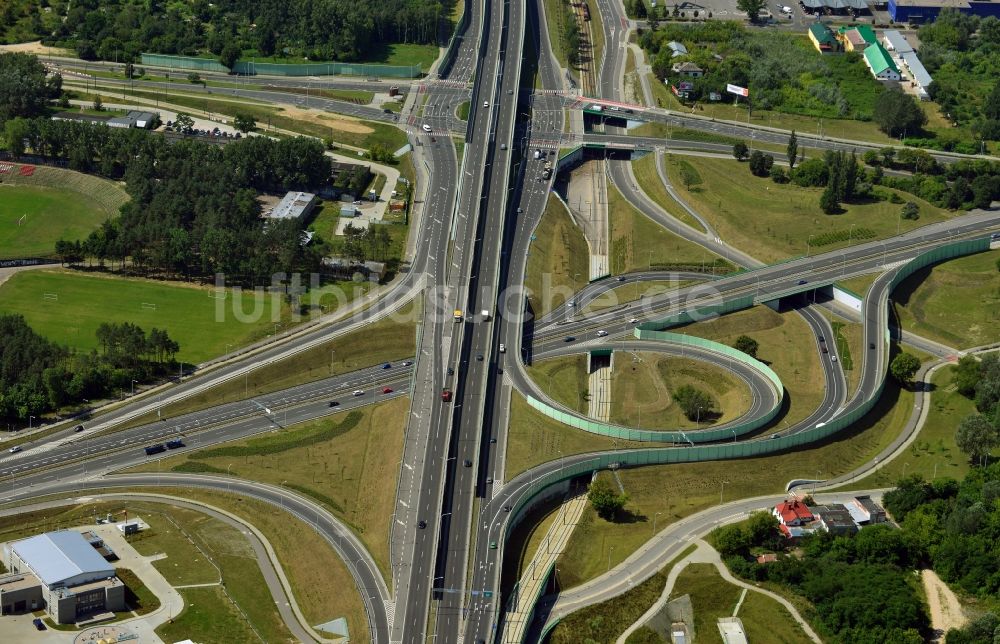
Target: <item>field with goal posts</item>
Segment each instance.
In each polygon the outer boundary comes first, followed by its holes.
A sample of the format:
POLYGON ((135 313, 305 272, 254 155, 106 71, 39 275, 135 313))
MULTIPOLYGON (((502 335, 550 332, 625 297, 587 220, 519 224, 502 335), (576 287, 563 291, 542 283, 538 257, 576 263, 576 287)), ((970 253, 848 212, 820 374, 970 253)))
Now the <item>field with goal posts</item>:
POLYGON ((61 239, 71 240, 84 239, 106 219, 117 215, 121 206, 128 201, 128 195, 120 184, 93 176, 62 169, 5 162, 0 162, 0 259, 53 256, 55 242, 61 239))
POLYGON ((289 309, 280 296, 262 295, 258 302, 252 293, 234 294, 232 290, 221 291, 214 288, 90 274, 58 269, 42 269, 15 274, 0 287, 0 313, 21 313, 34 330, 53 341, 85 351, 98 348, 95 331, 103 321, 130 322, 142 327, 148 333, 153 327, 164 329, 182 347, 177 359, 187 363, 196 364, 231 351, 289 327, 289 309), (279 319, 271 318, 276 305, 279 319))

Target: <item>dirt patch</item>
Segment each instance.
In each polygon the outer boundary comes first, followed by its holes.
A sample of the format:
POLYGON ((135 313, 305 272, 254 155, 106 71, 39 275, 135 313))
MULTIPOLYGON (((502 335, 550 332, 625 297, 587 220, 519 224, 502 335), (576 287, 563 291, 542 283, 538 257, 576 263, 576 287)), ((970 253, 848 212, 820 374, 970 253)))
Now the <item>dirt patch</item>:
POLYGON ((932 628, 935 632, 935 641, 943 641, 943 636, 949 629, 962 627, 966 621, 960 602, 955 594, 938 576, 933 570, 926 569, 921 571, 921 576, 927 599, 932 628))
POLYGON ((18 272, 43 268, 51 268, 54 266, 50 264, 39 264, 39 265, 8 267, 0 268, 0 287, 13 275, 18 272))
POLYGON ((291 106, 282 106, 281 112, 297 120, 308 121, 342 131, 364 135, 374 133, 374 129, 357 121, 344 117, 331 115, 317 110, 304 109, 291 106))
POLYGON ((62 48, 50 47, 42 45, 40 41, 4 45, 0 45, 0 51, 13 52, 19 52, 37 54, 48 54, 62 56, 68 55, 68 51, 62 48))

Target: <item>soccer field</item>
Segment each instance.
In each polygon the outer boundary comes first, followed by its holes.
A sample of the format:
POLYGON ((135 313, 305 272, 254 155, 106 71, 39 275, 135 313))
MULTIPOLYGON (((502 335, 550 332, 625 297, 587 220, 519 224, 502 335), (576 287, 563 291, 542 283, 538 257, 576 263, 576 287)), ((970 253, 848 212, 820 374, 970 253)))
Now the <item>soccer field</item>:
POLYGON ((88 275, 59 270, 34 270, 15 274, 0 287, 0 313, 20 313, 35 331, 53 341, 85 351, 99 347, 94 332, 102 322, 133 322, 148 332, 153 327, 164 329, 182 347, 177 359, 187 363, 196 364, 266 336, 275 331, 275 322, 272 318, 272 304, 279 306, 279 332, 288 325, 288 306, 268 294, 258 304, 252 294, 241 294, 243 318, 252 321, 240 322, 234 312, 233 291, 227 291, 225 299, 213 299, 214 289, 98 275, 88 275))
POLYGON ((0 185, 0 259, 26 257, 49 256, 53 254, 55 242, 61 239, 71 240, 84 239, 108 217, 118 215, 86 196, 74 191, 50 187, 17 185, 0 185))

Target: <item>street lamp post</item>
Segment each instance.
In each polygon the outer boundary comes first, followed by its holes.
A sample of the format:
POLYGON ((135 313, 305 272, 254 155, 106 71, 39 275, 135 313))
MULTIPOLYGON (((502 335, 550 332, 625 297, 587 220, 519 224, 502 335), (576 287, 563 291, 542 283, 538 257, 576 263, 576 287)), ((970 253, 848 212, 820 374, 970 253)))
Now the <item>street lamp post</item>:
POLYGON ((608 559, 608 566, 607 570, 610 571, 611 559, 614 548, 614 547, 615 546, 611 545, 609 550, 608 559))
POLYGON ((130 393, 130 397, 135 395, 134 394, 134 385, 135 385, 137 381, 133 379, 132 381, 131 379, 130 393))
POLYGON ((723 501, 724 485, 728 482, 723 480, 721 483, 720 488, 720 505, 721 505, 723 501))
MULTIPOLYGON (((232 463, 230 463, 227 467, 227 477, 231 476, 231 471, 232 463)), ((227 478, 227 492, 231 492, 231 481, 227 478)))
POLYGON ((653 531, 654 535, 656 532, 656 528, 657 518, 663 513, 661 512, 657 512, 654 514, 653 531))
POLYGON ((32 428, 32 422, 35 417, 29 415, 29 432, 32 428))

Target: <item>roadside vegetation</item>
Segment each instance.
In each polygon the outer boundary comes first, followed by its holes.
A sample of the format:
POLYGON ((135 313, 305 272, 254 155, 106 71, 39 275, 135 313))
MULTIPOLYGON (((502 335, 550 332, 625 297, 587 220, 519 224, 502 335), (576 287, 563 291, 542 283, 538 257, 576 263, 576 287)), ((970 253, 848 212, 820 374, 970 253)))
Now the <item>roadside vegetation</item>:
POLYGON ((12 43, 41 39, 45 44, 71 48, 81 59, 137 63, 140 51, 216 59, 230 69, 237 60, 254 58, 259 62, 300 63, 330 61, 368 62, 402 65, 420 64, 425 72, 436 57, 439 31, 449 27, 456 2, 452 0, 442 2, 390 0, 376 5, 326 3, 312 11, 313 5, 299 0, 264 7, 223 4, 165 6, 124 0, 103 0, 84 8, 65 1, 16 0, 5 5, 0 17, 0 42, 12 43), (135 29, 136 24, 157 24, 156 30, 135 29))
POLYGON ((241 400, 386 362, 412 357, 415 353, 416 331, 414 304, 410 303, 391 315, 362 329, 345 334, 302 353, 265 364, 240 378, 230 379, 204 392, 177 402, 165 405, 157 412, 151 412, 132 421, 128 427, 155 421, 159 418, 167 419, 221 404, 241 400))
POLYGON ((893 294, 894 309, 904 329, 956 348, 968 348, 997 341, 996 329, 1000 327, 1000 251, 991 251, 950 260, 918 271, 898 286, 893 294))
MULTIPOLYGON (((588 641, 603 642, 612 642, 632 624, 660 597, 670 572, 677 562, 687 556, 696 546, 690 545, 682 551, 650 578, 611 600, 588 606, 565 617, 551 632, 547 641, 551 644, 575 644, 588 641)), ((558 573, 555 578, 558 589, 568 587, 561 583, 558 573)))
POLYGON ((696 271, 714 274, 725 274, 734 268, 730 263, 713 253, 668 231, 635 209, 610 182, 607 188, 610 232, 610 267, 613 275, 654 269, 696 271))
POLYGON ((913 228, 945 220, 949 213, 919 198, 903 193, 899 205, 891 203, 896 190, 884 188, 873 189, 873 197, 843 203, 837 216, 825 215, 820 206, 821 187, 802 187, 793 182, 776 182, 770 179, 747 176, 745 180, 733 181, 745 171, 735 160, 690 157, 685 161, 693 167, 701 178, 701 183, 686 187, 680 176, 680 167, 672 158, 666 167, 678 192, 713 225, 724 239, 760 260, 770 262, 805 254, 810 244, 815 252, 826 252, 866 240, 890 237, 913 228), (919 206, 919 220, 908 220, 901 217, 901 203, 914 200, 919 206), (748 219, 747 212, 757 213, 748 219))
MULTIPOLYGON (((571 587, 592 579, 606 571, 609 560, 612 567, 625 560, 653 534, 653 523, 658 531, 682 518, 720 503, 759 495, 783 493, 786 482, 798 478, 830 478, 850 471, 873 458, 901 432, 913 408, 913 395, 890 380, 881 399, 871 413, 853 427, 830 439, 794 452, 759 458, 649 466, 641 468, 620 470, 618 474, 629 500, 619 518, 610 521, 600 517, 591 507, 586 508, 558 564, 564 587, 571 587)), ((615 485, 610 473, 600 473, 615 485)), ((536 432, 543 428, 534 426, 536 432)))
POLYGON ((699 360, 658 354, 650 352, 626 353, 618 352, 615 357, 611 381, 611 422, 644 429, 691 429, 708 428, 716 424, 730 422, 747 412, 752 404, 752 395, 745 382, 734 376, 727 370, 699 360), (679 395, 685 387, 701 390, 707 400, 694 406, 696 413, 690 419, 679 395))
POLYGON ((336 414, 306 423, 286 427, 279 433, 250 438, 162 459, 137 467, 134 471, 160 471, 226 473, 237 477, 286 487, 310 498, 346 522, 358 535, 372 554, 385 576, 389 575, 388 530, 394 503, 409 397, 399 397, 372 407, 336 414))
POLYGON ((586 414, 590 395, 587 368, 587 355, 578 355, 552 358, 530 364, 526 369, 529 375, 543 391, 555 401, 575 411, 586 414))
POLYGON ((524 281, 532 311, 535 316, 541 316, 570 299, 574 293, 586 285, 589 277, 589 247, 581 231, 575 224, 565 206, 556 196, 550 194, 545 210, 534 232, 529 248, 524 281))
POLYGON ((811 328, 799 314, 793 311, 778 313, 765 306, 758 306, 751 309, 735 312, 708 320, 672 328, 672 332, 683 333, 715 341, 732 346, 741 335, 750 335, 758 344, 756 356, 776 372, 785 387, 786 406, 775 422, 782 427, 793 424, 811 414, 823 400, 825 388, 822 366, 811 328))

